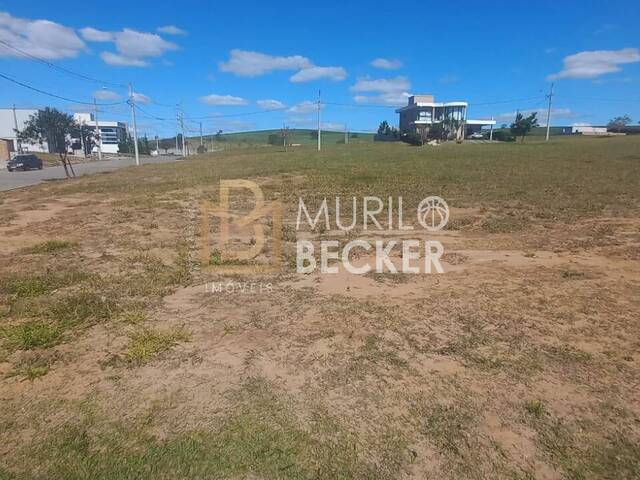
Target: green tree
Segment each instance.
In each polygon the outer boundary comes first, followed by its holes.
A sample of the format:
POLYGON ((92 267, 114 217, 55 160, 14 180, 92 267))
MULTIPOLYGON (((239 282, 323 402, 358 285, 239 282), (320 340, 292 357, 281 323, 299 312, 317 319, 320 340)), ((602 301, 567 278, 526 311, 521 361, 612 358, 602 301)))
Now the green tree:
POLYGON ((533 128, 538 126, 537 113, 538 112, 534 112, 525 118, 522 113, 518 112, 515 121, 510 125, 510 130, 513 135, 517 137, 521 137, 521 142, 524 142, 525 137, 531 130, 533 128))
POLYGON ((61 112, 54 108, 47 107, 43 110, 39 110, 37 113, 30 116, 22 130, 16 132, 17 137, 21 140, 42 145, 46 141, 48 145, 49 152, 58 154, 60 162, 63 166, 67 177, 76 177, 71 161, 67 158, 72 138, 78 138, 82 134, 80 126, 77 124, 72 115, 61 112))
POLYGON ((386 120, 382 121, 379 125, 378 132, 377 130, 378 135, 386 136, 390 135, 392 131, 391 128, 386 120))
POLYGON ((175 138, 176 137, 169 139, 161 139, 159 143, 160 149, 164 150, 165 154, 167 154, 169 149, 174 148, 176 143, 175 138))
POLYGON ((79 127, 79 131, 81 138, 81 142, 84 146, 84 150, 83 154, 86 156, 91 155, 94 146, 96 146, 98 138, 98 134, 95 133, 94 129, 90 128, 85 124, 81 124, 79 127))
POLYGON ((622 129, 632 122, 632 120, 629 115, 620 116, 616 117, 609 121, 607 125, 607 129, 616 130, 619 134, 622 129))

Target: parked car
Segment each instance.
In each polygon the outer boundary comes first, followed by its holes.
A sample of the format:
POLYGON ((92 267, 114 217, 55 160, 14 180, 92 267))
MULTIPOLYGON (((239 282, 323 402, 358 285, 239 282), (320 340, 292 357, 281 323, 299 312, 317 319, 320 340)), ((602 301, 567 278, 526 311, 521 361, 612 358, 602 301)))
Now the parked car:
POLYGON ((42 160, 34 154, 21 154, 17 155, 7 163, 7 169, 10 173, 15 170, 21 170, 42 169, 43 165, 42 160))
POLYGON ((471 134, 469 138, 472 139, 478 140, 484 139, 484 135, 482 133, 476 132, 472 134, 471 134))

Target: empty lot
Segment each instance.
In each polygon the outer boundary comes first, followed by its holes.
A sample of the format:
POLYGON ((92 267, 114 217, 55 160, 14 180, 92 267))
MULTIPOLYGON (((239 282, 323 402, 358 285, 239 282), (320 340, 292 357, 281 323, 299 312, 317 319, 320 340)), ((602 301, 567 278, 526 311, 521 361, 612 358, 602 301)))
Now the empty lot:
MULTIPOLYGON (((560 138, 548 143, 456 145, 416 148, 398 144, 332 145, 319 154, 309 147, 283 152, 267 147, 193 158, 182 162, 132 168, 0 194, 0 398, 0 475, 7 478, 362 478, 632 479, 640 476, 640 405, 637 400, 640 377, 640 137, 616 138, 560 138), (452 208, 449 226, 437 236, 445 248, 444 275, 299 275, 294 270, 295 214, 299 195, 311 202, 335 196, 403 196, 408 207, 433 194, 443 196, 452 208), (217 201, 219 179, 255 180, 270 198, 284 203, 284 257, 279 274, 225 276, 206 272, 198 255, 198 206, 203 199, 217 201), (207 282, 258 282, 272 287, 261 291, 206 291, 207 282)), ((341 231, 303 232, 306 237, 345 240, 341 231)), ((238 212, 247 210, 246 204, 232 204, 238 212)), ((353 234, 375 239, 369 231, 353 234)))

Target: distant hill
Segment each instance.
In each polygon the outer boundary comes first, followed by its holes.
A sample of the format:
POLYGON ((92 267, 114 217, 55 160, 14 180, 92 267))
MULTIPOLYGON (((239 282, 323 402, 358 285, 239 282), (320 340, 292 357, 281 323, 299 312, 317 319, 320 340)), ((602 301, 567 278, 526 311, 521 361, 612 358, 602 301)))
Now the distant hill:
MULTIPOLYGON (((222 140, 234 143, 261 144, 268 144, 269 135, 280 133, 280 129, 273 129, 271 130, 263 130, 222 134, 222 140)), ((289 129, 289 143, 307 145, 312 145, 316 143, 315 130, 309 129, 289 129)), ((344 143, 344 132, 322 131, 322 142, 329 144, 344 143)), ((373 142, 373 133, 352 132, 349 136, 350 143, 373 142)), ((212 135, 203 136, 207 142, 215 136, 212 135)), ((200 138, 193 136, 194 141, 200 138)))

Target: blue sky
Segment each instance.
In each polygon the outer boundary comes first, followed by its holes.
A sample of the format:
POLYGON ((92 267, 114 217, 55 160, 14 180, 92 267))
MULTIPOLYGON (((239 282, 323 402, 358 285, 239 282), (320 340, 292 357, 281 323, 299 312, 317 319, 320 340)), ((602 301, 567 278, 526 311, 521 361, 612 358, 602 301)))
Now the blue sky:
MULTIPOLYGON (((75 1, 0 2, 0 39, 27 53, 48 59, 62 67, 112 83, 133 83, 141 104, 140 133, 170 135, 174 133, 175 104, 181 101, 191 129, 197 129, 200 120, 206 132, 278 128, 284 123, 292 127, 313 127, 316 114, 307 102, 315 101, 320 88, 324 101, 346 105, 326 105, 323 114, 325 128, 341 128, 345 123, 353 130, 373 130, 382 119, 398 123, 392 105, 405 102, 406 94, 433 93, 439 101, 469 100, 471 118, 497 117, 499 123, 508 123, 516 110, 544 109, 550 80, 557 82, 552 124, 602 124, 615 115, 629 114, 636 124, 640 119, 640 1, 539 1, 522 8, 514 4, 466 2, 401 2, 377 6, 369 2, 322 2, 319 7, 309 2, 188 2, 112 1, 107 4, 75 1)), ((72 99, 91 101, 97 90, 103 104, 125 99, 126 90, 72 78, 0 44, 0 73, 43 90, 72 99)), ((80 112, 86 108, 38 94, 0 78, 0 106, 38 107, 48 105, 80 112)), ((101 107, 103 119, 129 119, 126 105, 101 107)))

